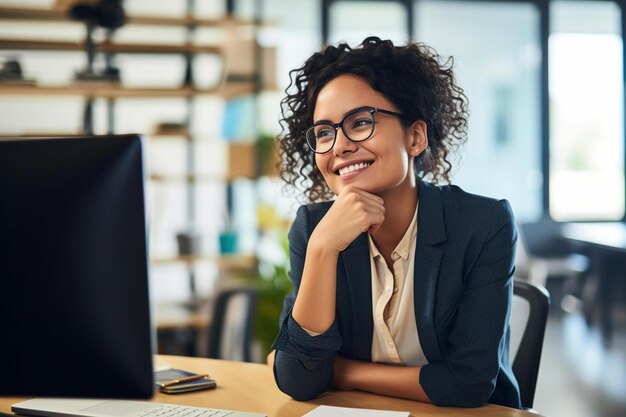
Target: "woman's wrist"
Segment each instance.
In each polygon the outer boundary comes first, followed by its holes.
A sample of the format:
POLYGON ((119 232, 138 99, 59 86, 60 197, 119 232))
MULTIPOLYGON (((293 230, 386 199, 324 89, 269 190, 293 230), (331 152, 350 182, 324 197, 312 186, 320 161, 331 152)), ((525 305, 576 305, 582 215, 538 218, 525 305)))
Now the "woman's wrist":
POLYGON ((332 248, 325 240, 320 238, 320 235, 314 232, 311 236, 308 243, 307 248, 307 258, 311 257, 314 259, 319 259, 338 258, 340 251, 332 248))
POLYGON ((344 358, 337 354, 335 358, 334 369, 334 379, 333 383, 336 388, 344 390, 348 390, 355 389, 351 382, 350 376, 352 363, 349 359, 344 358))

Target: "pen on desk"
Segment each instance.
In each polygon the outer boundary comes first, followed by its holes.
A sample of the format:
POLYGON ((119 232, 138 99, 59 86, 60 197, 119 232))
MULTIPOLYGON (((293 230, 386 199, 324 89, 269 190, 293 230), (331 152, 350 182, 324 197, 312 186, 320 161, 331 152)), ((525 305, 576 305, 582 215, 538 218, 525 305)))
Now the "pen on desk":
POLYGON ((197 374, 199 375, 194 375, 177 379, 168 381, 165 382, 160 385, 162 387, 166 387, 177 384, 187 382, 194 381, 199 379, 208 378, 210 374, 197 374))

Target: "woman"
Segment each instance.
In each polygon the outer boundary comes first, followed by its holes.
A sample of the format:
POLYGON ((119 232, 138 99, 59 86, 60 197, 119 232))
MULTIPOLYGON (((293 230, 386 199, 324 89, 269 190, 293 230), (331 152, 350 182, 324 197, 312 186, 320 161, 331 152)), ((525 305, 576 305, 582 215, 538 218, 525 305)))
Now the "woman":
POLYGON ((462 89, 456 85, 450 62, 443 63, 433 50, 419 43, 396 47, 392 42, 370 36, 355 50, 344 43, 315 54, 294 74, 291 93, 283 101, 283 121, 287 127, 280 139, 281 175, 291 186, 305 185, 309 201, 322 201, 301 207, 289 233, 292 293, 286 297, 278 336, 267 362, 273 365, 277 387, 297 400, 309 400, 332 388, 361 390, 448 406, 474 407, 488 402, 520 408, 519 390, 509 363, 509 320, 516 234, 512 212, 508 203, 466 193, 455 185, 435 186, 430 183, 449 182, 451 165, 447 157, 466 140, 467 101, 462 89))

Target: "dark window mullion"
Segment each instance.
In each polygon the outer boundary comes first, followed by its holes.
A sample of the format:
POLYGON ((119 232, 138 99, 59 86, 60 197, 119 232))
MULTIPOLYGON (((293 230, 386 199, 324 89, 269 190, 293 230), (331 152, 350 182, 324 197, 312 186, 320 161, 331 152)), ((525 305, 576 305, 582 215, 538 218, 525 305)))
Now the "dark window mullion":
POLYGON ((536 0, 535 3, 539 10, 540 14, 540 24, 539 31, 541 55, 540 80, 541 112, 540 111, 541 123, 541 168, 543 180, 542 193, 542 208, 544 216, 550 216, 550 124, 549 71, 549 47, 550 25, 550 0, 536 0))
MULTIPOLYGON (((625 181, 624 182, 624 194, 626 197, 626 54, 624 42, 624 37, 626 33, 626 14, 625 16, 626 2, 623 0, 618 0, 616 3, 620 10, 621 31, 622 45, 622 61, 623 65, 622 70, 623 75, 622 82, 623 100, 624 104, 623 109, 623 115, 624 119, 623 126, 623 151, 624 159, 623 172, 625 181)), ((621 221, 626 221, 626 208, 625 206, 624 215, 621 221)))

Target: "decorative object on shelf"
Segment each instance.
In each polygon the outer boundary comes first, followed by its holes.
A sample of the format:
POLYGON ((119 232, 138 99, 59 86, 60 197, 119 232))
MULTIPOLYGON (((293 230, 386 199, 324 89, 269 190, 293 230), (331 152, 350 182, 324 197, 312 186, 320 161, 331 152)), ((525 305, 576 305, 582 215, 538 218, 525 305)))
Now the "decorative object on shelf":
POLYGON ((24 78, 21 65, 16 58, 9 58, 5 61, 4 61, 0 67, 0 82, 6 83, 33 84, 35 83, 34 80, 26 79, 24 78))
POLYGON ((278 157, 275 145, 275 138, 271 135, 266 134, 258 137, 256 141, 252 142, 234 142, 229 144, 228 149, 229 156, 228 161, 228 171, 230 179, 239 178, 255 179, 264 176, 274 177, 278 175, 277 165, 278 161, 278 157))
POLYGON ((263 134, 258 137, 256 142, 257 152, 257 164, 258 176, 263 176, 276 177, 278 174, 278 170, 279 156, 277 152, 275 135, 263 134))
POLYGON ((152 136, 179 136, 184 137, 187 139, 191 139, 191 133, 188 128, 187 124, 183 122, 164 121, 159 123, 155 126, 153 131, 152 136))
POLYGON ((126 16, 122 4, 122 0, 101 0, 94 4, 88 2, 75 4, 70 10, 69 14, 72 19, 85 22, 86 26, 86 38, 87 68, 76 74, 76 79, 83 81, 97 81, 120 82, 120 76, 119 69, 114 66, 113 60, 114 56, 112 52, 107 52, 105 59, 105 67, 104 71, 100 73, 95 70, 94 65, 97 49, 93 39, 94 32, 97 27, 101 27, 106 29, 107 37, 107 41, 110 42, 114 31, 124 25, 126 21, 126 16))
POLYGON ((242 178, 253 179, 257 178, 257 152, 256 143, 252 142, 235 142, 228 145, 228 175, 229 179, 242 178))
POLYGON ((201 252, 201 237, 199 234, 189 231, 184 231, 186 232, 181 232, 176 235, 178 246, 178 250, 180 255, 199 255, 201 252))
POLYGON ((238 251, 238 236, 236 231, 230 228, 223 231, 219 233, 219 246, 220 254, 225 255, 236 254, 238 251))
POLYGON ((248 96, 234 99, 227 102, 225 108, 222 129, 222 135, 225 140, 232 142, 246 140, 252 140, 255 135, 255 105, 253 97, 248 96))

